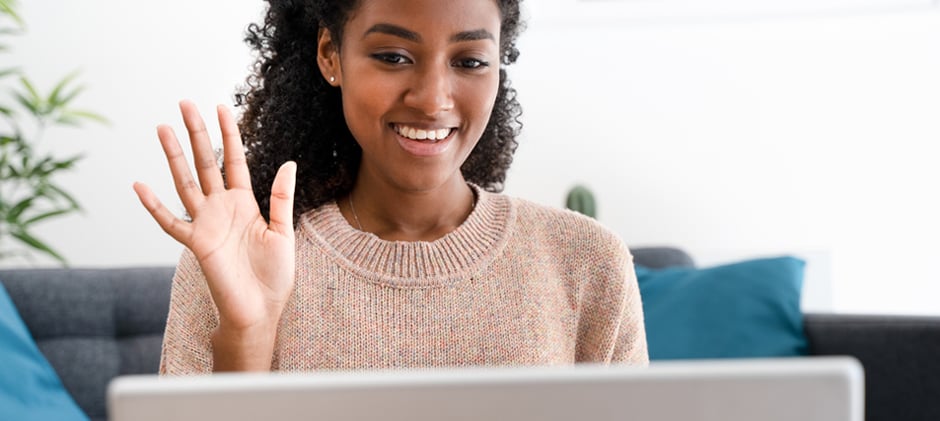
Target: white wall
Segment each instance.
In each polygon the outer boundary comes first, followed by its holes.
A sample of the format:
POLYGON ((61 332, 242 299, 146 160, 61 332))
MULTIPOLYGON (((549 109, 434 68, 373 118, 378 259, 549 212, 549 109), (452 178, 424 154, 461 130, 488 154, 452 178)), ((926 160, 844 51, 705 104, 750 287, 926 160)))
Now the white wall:
POLYGON ((44 225, 37 234, 57 246, 74 266, 174 265, 182 248, 159 229, 139 203, 131 187, 134 181, 147 182, 168 205, 181 211, 154 129, 158 123, 171 123, 181 133, 185 133, 175 104, 185 97, 197 102, 205 116, 214 116, 215 103, 231 104, 234 87, 243 81, 251 61, 247 48, 241 40, 247 23, 258 20, 262 12, 262 2, 196 1, 130 2, 115 0, 94 0, 82 2, 53 0, 20 2, 29 32, 15 40, 13 55, 0 56, 22 66, 28 74, 47 89, 63 75, 79 67, 87 90, 77 103, 105 115, 113 122, 110 127, 90 125, 81 130, 48 130, 43 143, 63 152, 84 151, 87 158, 80 163, 80 169, 61 182, 80 199, 86 210, 85 215, 62 218, 44 225))
MULTIPOLYGON (((940 136, 940 12, 924 11, 753 19, 613 20, 597 25, 550 16, 530 1, 532 20, 519 45, 524 53, 512 74, 525 110, 525 130, 506 192, 548 204, 561 205, 566 190, 576 182, 587 183, 598 195, 600 219, 632 245, 674 245, 684 248, 705 265, 769 254, 793 253, 808 258, 814 308, 848 312, 940 314, 940 270, 935 263, 940 235, 939 167, 931 146, 940 136)), ((48 223, 40 234, 58 246, 76 266, 116 266, 173 264, 181 249, 152 223, 131 190, 133 180, 148 182, 168 202, 175 196, 153 129, 161 121, 181 126, 174 107, 179 98, 193 98, 208 115, 216 103, 230 103, 233 87, 242 81, 251 58, 240 40, 244 25, 261 14, 260 2, 186 2, 175 0, 153 4, 99 0, 76 2, 49 0, 22 3, 30 33, 17 41, 12 59, 47 86, 74 67, 82 67, 88 88, 82 103, 112 118, 113 126, 49 132, 47 142, 64 151, 86 151, 80 170, 62 182, 84 202, 86 214, 48 223)))

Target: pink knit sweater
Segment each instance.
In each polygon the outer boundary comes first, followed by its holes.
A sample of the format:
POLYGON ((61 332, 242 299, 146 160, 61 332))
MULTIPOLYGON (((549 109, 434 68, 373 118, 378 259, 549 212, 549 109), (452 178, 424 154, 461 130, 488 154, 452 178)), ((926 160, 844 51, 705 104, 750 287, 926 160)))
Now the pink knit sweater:
MULTIPOLYGON (((479 203, 462 226, 435 242, 390 242, 352 228, 332 202, 305 214, 297 227, 296 286, 280 321, 271 369, 286 371, 450 367, 480 365, 563 365, 579 362, 648 364, 648 356, 640 297, 629 251, 615 235, 588 217, 477 189, 479 203)), ((219 319, 200 268, 190 251, 184 252, 174 278, 160 370, 163 374, 211 373, 213 362, 210 336, 219 319)))

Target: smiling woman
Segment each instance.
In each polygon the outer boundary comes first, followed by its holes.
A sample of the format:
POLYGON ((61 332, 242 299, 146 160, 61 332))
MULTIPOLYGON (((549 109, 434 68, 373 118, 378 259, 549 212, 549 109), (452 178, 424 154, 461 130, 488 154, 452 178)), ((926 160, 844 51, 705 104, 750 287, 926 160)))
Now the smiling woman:
POLYGON ((160 227, 187 248, 176 271, 160 372, 174 374, 230 370, 303 370, 435 367, 479 365, 553 365, 583 362, 647 364, 648 360, 641 305, 630 253, 619 238, 589 218, 499 194, 517 142, 519 107, 503 68, 516 60, 515 40, 520 28, 518 1, 363 0, 356 2, 272 1, 263 26, 249 27, 249 42, 261 53, 241 99, 246 108, 239 127, 228 109, 218 108, 224 148, 224 176, 210 145, 205 124, 191 102, 180 103, 192 146, 197 176, 193 178, 173 130, 163 125, 157 130, 180 197, 192 220, 186 222, 172 215, 146 186, 137 183, 135 190, 160 227))

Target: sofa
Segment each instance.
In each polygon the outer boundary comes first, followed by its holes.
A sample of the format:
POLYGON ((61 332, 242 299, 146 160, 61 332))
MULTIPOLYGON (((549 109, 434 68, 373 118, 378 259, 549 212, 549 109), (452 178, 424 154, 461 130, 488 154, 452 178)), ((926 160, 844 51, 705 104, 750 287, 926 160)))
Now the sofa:
MULTIPOLYGON (((154 267, 148 268, 75 269, 0 269, 0 279, 42 353, 55 370, 65 387, 83 411, 93 420, 107 420, 105 395, 108 382, 117 375, 157 373, 163 330, 167 314, 173 267, 154 267)), ((807 339, 809 355, 850 355, 858 359, 864 367, 866 380, 866 419, 871 421, 890 420, 940 420, 940 317, 803 314, 803 329, 807 339)), ((695 267, 693 260, 681 250, 665 247, 648 247, 632 249, 636 263, 650 268, 679 267, 695 267)))

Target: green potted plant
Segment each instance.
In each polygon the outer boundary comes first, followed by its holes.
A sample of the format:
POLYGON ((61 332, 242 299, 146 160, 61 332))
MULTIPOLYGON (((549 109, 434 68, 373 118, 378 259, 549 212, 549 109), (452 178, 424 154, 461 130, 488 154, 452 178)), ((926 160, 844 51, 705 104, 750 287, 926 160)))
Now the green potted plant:
POLYGON ((566 208, 575 211, 592 218, 597 218, 596 206, 596 202, 592 191, 587 187, 583 185, 576 185, 570 189, 566 197, 566 208))
MULTIPOLYGON (((0 90, 0 260, 16 257, 30 258, 36 252, 52 257, 63 265, 67 263, 66 259, 50 245, 33 234, 33 227, 40 223, 79 211, 81 208, 77 200, 56 182, 57 176, 72 169, 82 157, 78 155, 61 158, 38 147, 47 128, 54 126, 78 126, 87 121, 107 122, 101 115, 72 107, 73 102, 83 89, 76 81, 77 71, 65 76, 47 93, 41 93, 19 67, 0 67, 0 81, 6 88, 0 90)), ((0 54, 9 49, 5 40, 22 32, 26 26, 17 11, 17 0, 0 0, 0 50, 0 54)))

